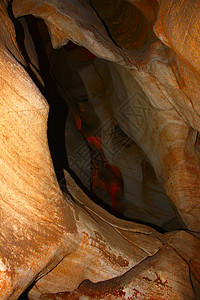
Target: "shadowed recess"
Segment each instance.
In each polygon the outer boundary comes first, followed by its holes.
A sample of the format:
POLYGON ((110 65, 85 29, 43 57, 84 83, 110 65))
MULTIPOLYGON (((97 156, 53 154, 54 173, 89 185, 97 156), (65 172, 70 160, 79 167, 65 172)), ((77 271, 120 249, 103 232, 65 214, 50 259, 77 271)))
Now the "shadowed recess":
POLYGON ((107 1, 103 0, 90 0, 91 4, 106 25, 109 32, 112 38, 118 46, 122 48, 130 51, 131 49, 134 53, 131 54, 138 56, 137 59, 141 56, 141 51, 143 56, 148 50, 152 42, 153 33, 152 24, 140 10, 136 6, 131 3, 127 1, 119 0, 111 0, 107 1))

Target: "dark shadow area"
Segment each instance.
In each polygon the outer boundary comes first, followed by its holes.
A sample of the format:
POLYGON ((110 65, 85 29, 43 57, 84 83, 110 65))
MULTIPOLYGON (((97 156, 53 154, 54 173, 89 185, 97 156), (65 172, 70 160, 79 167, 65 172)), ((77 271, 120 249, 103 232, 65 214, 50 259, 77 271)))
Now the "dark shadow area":
POLYGON ((49 146, 58 182, 62 182, 64 177, 63 169, 68 167, 66 150, 65 149, 65 124, 67 116, 67 106, 60 95, 57 88, 55 81, 50 72, 49 62, 42 38, 38 28, 37 20, 32 16, 27 16, 26 21, 34 43, 36 51, 38 55, 39 65, 40 74, 44 82, 44 86, 43 95, 47 100, 49 104, 48 131, 47 130, 49 146))
POLYGON ((107 33, 109 37, 112 41, 117 47, 121 48, 119 44, 117 44, 117 43, 114 38, 113 38, 109 28, 106 23, 101 16, 101 15, 95 7, 95 5, 94 5, 92 0, 90 0, 90 5, 97 15, 101 21, 104 26, 104 29, 105 27, 107 33))
POLYGON ((35 282, 34 282, 27 288, 29 289, 26 289, 26 292, 25 290, 17 300, 29 300, 28 295, 28 294, 35 284, 35 282))

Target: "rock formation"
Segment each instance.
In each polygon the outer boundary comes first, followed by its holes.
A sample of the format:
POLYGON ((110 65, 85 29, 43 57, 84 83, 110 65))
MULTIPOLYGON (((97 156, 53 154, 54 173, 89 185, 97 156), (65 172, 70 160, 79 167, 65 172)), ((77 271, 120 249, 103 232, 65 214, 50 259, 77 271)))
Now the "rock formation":
POLYGON ((200 80, 199 46, 200 42, 199 1, 135 0, 64 0, 57 1, 25 0, 2 0, 0 4, 0 99, 1 103, 0 124, 1 135, 0 150, 0 300, 26 298, 31 300, 42 299, 187 299, 200 299, 200 294, 200 187, 200 116, 199 84, 200 80), (59 142, 63 136, 65 140, 67 163, 63 163, 59 142), (96 202, 108 205, 111 214, 91 200, 90 195, 96 202), (58 131, 59 126, 64 127, 66 121, 65 133, 58 131), (59 120, 66 112, 66 120, 59 120), (61 102, 60 110, 54 109, 61 102), (56 121, 51 123, 53 113, 56 121), (51 139, 52 131, 56 135, 51 139))

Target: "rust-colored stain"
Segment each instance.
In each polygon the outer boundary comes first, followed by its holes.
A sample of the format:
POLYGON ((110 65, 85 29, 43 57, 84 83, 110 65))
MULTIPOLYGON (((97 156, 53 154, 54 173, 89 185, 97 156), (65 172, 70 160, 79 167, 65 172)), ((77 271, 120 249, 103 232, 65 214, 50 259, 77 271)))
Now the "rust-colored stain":
POLYGON ((95 57, 96 56, 87 49, 81 46, 79 46, 71 41, 69 41, 64 47, 67 52, 72 50, 76 48, 79 48, 81 50, 80 53, 81 55, 82 53, 82 57, 83 61, 93 61, 95 57))
MULTIPOLYGON (((173 294, 169 294, 167 293, 163 294, 162 292, 154 291, 149 291, 144 293, 135 288, 129 291, 131 294, 131 296, 126 297, 126 291, 125 293, 122 287, 120 287, 116 286, 117 282, 110 281, 98 283, 99 284, 94 284, 89 281, 84 281, 76 291, 72 292, 67 292, 55 294, 55 298, 51 297, 53 295, 48 295, 51 296, 47 299, 73 300, 77 300, 83 297, 84 299, 84 296, 91 300, 94 299, 115 299, 119 298, 123 300, 132 300, 136 299, 141 300, 139 299, 150 300, 168 300, 177 299, 177 295, 173 294)), ((44 296, 48 296, 46 293, 44 296)))
POLYGON ((165 287, 172 288, 168 285, 168 281, 166 280, 162 280, 161 276, 156 272, 155 273, 157 277, 153 282, 159 285, 161 285, 165 287))
POLYGON ((92 158, 92 187, 93 189, 97 187, 98 188, 108 191, 111 201, 111 207, 114 211, 115 209, 120 211, 122 208, 123 185, 123 180, 122 175, 120 171, 116 166, 112 166, 107 160, 103 152, 100 138, 92 136, 88 138, 88 142, 92 144, 96 149, 96 154, 92 155, 91 160, 92 158))
POLYGON ((148 299, 146 298, 144 293, 142 293, 135 288, 133 288, 132 292, 132 296, 131 296, 126 299, 130 300, 137 299, 148 299))
POLYGON ((167 288, 172 289, 168 284, 168 280, 163 280, 161 276, 156 272, 154 272, 157 278, 154 280, 151 279, 147 277, 142 277, 143 279, 148 281, 151 282, 152 282, 158 285, 162 285, 164 287, 169 287, 167 288))
MULTIPOLYGON (((113 264, 118 265, 121 267, 127 267, 129 264, 128 260, 124 259, 121 255, 115 255, 112 250, 108 245, 103 239, 101 235, 96 231, 94 231, 95 235, 95 237, 90 237, 91 241, 90 245, 93 247, 94 247, 101 251, 103 256, 113 264)), ((86 233, 85 233, 86 235, 88 234, 86 233)))
POLYGON ((113 300, 113 296, 117 298, 118 297, 122 298, 120 299, 125 299, 125 293, 121 287, 115 287, 108 285, 104 284, 97 286, 96 286, 93 284, 90 286, 87 282, 86 285, 82 286, 81 289, 84 292, 80 294, 81 296, 84 295, 90 297, 90 299, 106 299, 112 298, 113 300))
POLYGON ((123 190, 123 178, 121 173, 118 167, 111 165, 107 160, 104 154, 100 137, 95 136, 91 136, 87 137, 82 129, 83 126, 82 121, 82 117, 83 109, 79 106, 78 110, 72 109, 72 114, 76 124, 77 128, 81 134, 88 143, 88 146, 90 150, 91 156, 92 173, 91 184, 91 188, 94 192, 96 188, 107 191, 110 197, 112 211, 122 212, 123 208, 122 204, 123 190))
POLYGON ((116 296, 117 297, 121 297, 123 299, 122 297, 126 295, 126 293, 122 290, 124 289, 120 288, 118 289, 113 291, 112 295, 116 296))
POLYGON ((150 278, 146 277, 141 277, 144 279, 151 282, 152 280, 150 278))
POLYGON ((2 294, 4 291, 9 290, 10 286, 10 282, 12 274, 9 270, 1 271, 0 269, 0 293, 2 294))

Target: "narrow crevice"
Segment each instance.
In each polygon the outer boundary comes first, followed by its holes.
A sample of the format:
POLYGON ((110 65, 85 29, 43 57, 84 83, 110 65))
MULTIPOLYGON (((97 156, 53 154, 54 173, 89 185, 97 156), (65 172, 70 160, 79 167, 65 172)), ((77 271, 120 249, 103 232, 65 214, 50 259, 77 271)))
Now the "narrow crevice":
POLYGON ((187 230, 186 232, 191 235, 195 238, 198 238, 199 240, 200 236, 200 232, 190 231, 192 230, 187 230))
POLYGON ((151 260, 155 257, 162 251, 164 246, 160 248, 155 254, 151 256, 147 256, 147 257, 143 259, 134 266, 129 270, 127 271, 123 274, 119 276, 117 276, 111 279, 96 283, 92 283, 91 281, 87 280, 88 281, 83 281, 79 287, 80 289, 81 285, 82 285, 87 282, 94 286, 95 286, 95 290, 102 286, 102 284, 104 288, 107 288, 106 284, 107 285, 109 286, 109 291, 111 286, 113 286, 113 288, 116 286, 120 288, 121 284, 124 281, 122 280, 126 280, 126 278, 129 278, 129 274, 142 265, 147 261, 151 260))
MULTIPOLYGON (((195 295, 195 291, 194 287, 191 276, 192 276, 190 265, 189 266, 189 278, 190 282, 194 295, 195 295)), ((197 297, 195 297, 195 298, 196 298, 197 297)))
POLYGON ((109 37, 112 41, 118 48, 123 49, 120 47, 121 46, 117 44, 115 40, 114 40, 108 27, 104 20, 102 19, 99 13, 95 8, 92 3, 92 0, 90 0, 90 5, 97 15, 98 17, 101 21, 103 25, 106 30, 107 33, 109 37))
POLYGON ((65 146, 65 124, 67 116, 68 110, 67 106, 62 98, 59 93, 54 79, 50 73, 49 60, 45 51, 40 33, 37 26, 37 20, 31 16, 27 16, 26 19, 28 26, 30 32, 36 49, 36 52, 38 56, 40 73, 45 85, 44 91, 44 95, 47 100, 49 104, 48 131, 47 130, 48 137, 49 147, 55 171, 57 177, 58 183, 62 182, 62 188, 64 185, 64 174, 63 169, 68 168, 68 164, 66 151, 65 146))
MULTIPOLYGON (((24 67, 26 71, 34 82, 41 92, 42 94, 44 93, 44 89, 41 83, 38 79, 34 72, 32 71, 30 67, 31 61, 25 47, 24 38, 25 38, 24 34, 24 30, 22 25, 19 20, 14 17, 12 9, 12 4, 13 0, 8 3, 8 7, 7 11, 10 18, 14 26, 16 34, 16 41, 19 48, 26 64, 24 67)), ((16 60, 21 64, 17 58, 15 57, 16 60)), ((11 54, 13 56, 9 49, 8 50, 11 54)), ((38 72, 40 71, 38 70, 37 70, 38 72)))
POLYGON ((28 294, 33 287, 34 287, 35 283, 35 281, 31 284, 30 285, 20 296, 17 300, 29 300, 28 294))

